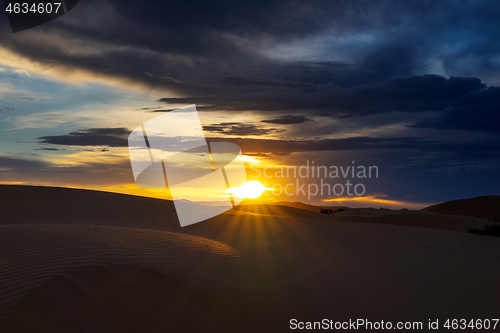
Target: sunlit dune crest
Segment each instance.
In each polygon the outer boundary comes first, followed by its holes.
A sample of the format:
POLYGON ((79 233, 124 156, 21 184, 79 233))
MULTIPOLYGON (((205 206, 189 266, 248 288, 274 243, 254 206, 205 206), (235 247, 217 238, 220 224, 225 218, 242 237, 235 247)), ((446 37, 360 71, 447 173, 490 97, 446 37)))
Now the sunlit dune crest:
POLYGON ((236 196, 242 198, 254 199, 260 197, 264 192, 268 190, 273 190, 266 187, 258 181, 252 180, 253 181, 248 181, 244 183, 238 187, 230 187, 225 193, 236 196))

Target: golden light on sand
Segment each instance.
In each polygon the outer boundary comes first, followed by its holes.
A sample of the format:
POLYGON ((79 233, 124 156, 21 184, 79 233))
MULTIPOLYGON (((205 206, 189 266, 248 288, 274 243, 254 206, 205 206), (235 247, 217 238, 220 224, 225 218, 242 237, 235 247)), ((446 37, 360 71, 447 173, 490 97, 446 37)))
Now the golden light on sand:
POLYGON ((253 181, 248 181, 244 183, 238 187, 230 187, 225 193, 236 196, 242 198, 255 199, 259 197, 267 190, 273 190, 266 187, 258 181, 252 180, 253 181))

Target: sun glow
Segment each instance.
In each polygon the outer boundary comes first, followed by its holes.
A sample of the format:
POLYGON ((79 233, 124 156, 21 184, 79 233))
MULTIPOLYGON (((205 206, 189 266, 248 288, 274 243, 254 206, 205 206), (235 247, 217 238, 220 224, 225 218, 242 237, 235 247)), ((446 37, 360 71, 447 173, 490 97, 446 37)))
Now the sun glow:
POLYGON ((255 199, 261 196, 264 192, 268 190, 273 190, 266 187, 258 181, 252 180, 253 181, 248 181, 244 183, 238 187, 231 187, 224 192, 227 194, 242 198, 255 199))
POLYGON ((250 156, 244 155, 240 156, 239 158, 245 162, 257 164, 260 163, 256 158, 250 156))

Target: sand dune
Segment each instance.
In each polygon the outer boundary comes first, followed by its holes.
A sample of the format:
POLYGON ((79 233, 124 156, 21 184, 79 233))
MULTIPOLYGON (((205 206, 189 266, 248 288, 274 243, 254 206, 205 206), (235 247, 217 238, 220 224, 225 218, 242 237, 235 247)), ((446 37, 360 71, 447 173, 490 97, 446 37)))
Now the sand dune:
POLYGON ((267 202, 260 202, 253 200, 244 200, 240 205, 240 206, 249 205, 259 205, 276 206, 280 206, 291 207, 303 210, 307 210, 315 212, 319 212, 323 208, 329 208, 334 210, 335 211, 342 208, 348 208, 344 206, 317 206, 309 204, 307 204, 299 202, 295 202, 283 201, 271 203, 267 202))
MULTIPOLYGON (((193 233, 215 235, 211 228, 222 231, 219 237, 234 247, 240 256, 225 255, 214 265, 190 265, 194 269, 187 275, 176 275, 176 267, 156 273, 163 256, 167 269, 173 252, 183 253, 184 247, 152 245, 140 254, 134 253, 134 260, 112 255, 113 262, 127 267, 85 268, 48 281, 20 299, 0 326, 1 332, 109 332, 126 327, 129 332, 161 332, 175 328, 184 332, 198 332, 201 324, 203 331, 222 332, 287 332, 290 318, 306 320, 365 318, 384 320, 424 320, 428 318, 467 317, 490 317, 496 315, 496 306, 500 291, 493 287, 500 276, 499 243, 496 239, 469 234, 407 227, 356 223, 332 223, 328 221, 293 219, 278 217, 266 222, 254 216, 245 216, 242 220, 222 219, 210 221, 206 227, 199 226, 193 233)), ((122 242, 129 243, 129 236, 122 234, 122 242)))
POLYGON ((2 269, 0 276, 0 319, 4 318, 18 299, 46 281, 67 272, 89 266, 102 265, 127 265, 145 267, 173 276, 192 275, 192 266, 198 264, 201 258, 206 264, 215 265, 220 256, 235 256, 236 252, 231 247, 218 242, 199 237, 160 231, 124 228, 50 224, 39 224, 37 225, 8 225, 0 226, 0 265, 2 269))
POLYGON ((324 219, 326 218, 325 214, 322 214, 318 211, 321 209, 317 207, 317 210, 303 209, 294 207, 275 204, 247 204, 238 206, 232 211, 239 212, 244 212, 264 215, 279 216, 291 216, 309 218, 313 218, 324 219))
MULTIPOLYGON (((95 191, 44 187, 0 185, 0 208, 3 213, 3 220, 10 224, 56 223, 63 224, 114 226, 160 230, 183 230, 178 228, 179 224, 172 201, 95 191)), ((368 208, 349 208, 334 214, 324 214, 314 210, 312 205, 290 203, 290 207, 279 204, 248 204, 238 206, 227 214, 232 214, 246 212, 266 216, 289 216, 313 219, 322 219, 341 222, 383 223, 467 232, 469 228, 476 228, 481 229, 489 222, 477 217, 467 216, 460 216, 448 217, 436 212, 429 211, 395 210, 387 210, 368 208)))
POLYGON ((178 221, 172 201, 141 197, 98 191, 75 189, 33 186, 0 185, 0 209, 2 213, 2 224, 18 224, 49 223, 95 225, 111 225, 136 227, 139 223, 146 228, 155 229, 155 222, 150 227, 148 221, 157 221, 161 219, 163 225, 169 223, 171 227, 178 225, 178 221))
MULTIPOLYGON (((289 332, 289 320, 314 321, 326 318, 338 321, 360 318, 389 321, 408 320, 425 322, 429 319, 460 318, 496 318, 500 290, 495 287, 500 277, 500 243, 498 238, 453 231, 387 224, 400 219, 411 220, 414 215, 406 211, 399 216, 394 213, 362 211, 366 219, 381 219, 380 223, 359 223, 362 217, 319 214, 327 219, 255 213, 243 211, 227 214, 183 228, 171 220, 172 211, 162 215, 157 200, 103 193, 51 188, 52 196, 72 202, 70 193, 86 198, 86 208, 103 212, 110 220, 95 216, 101 226, 84 224, 86 219, 77 217, 71 222, 71 208, 66 210, 68 224, 52 224, 53 219, 47 206, 48 215, 38 215, 30 225, 24 219, 8 221, 3 219, 0 228, 0 314, 0 332, 289 332), (117 214, 112 219, 104 204, 113 203, 111 210, 117 214), (140 214, 147 207, 158 207, 156 212, 140 214), (123 215, 119 214, 121 203, 128 205, 123 215), (100 200, 91 199, 93 194, 101 196, 100 200), (121 219, 127 227, 119 227, 121 219)), ((448 219, 451 224, 456 217, 421 211, 421 216, 448 219)))
POLYGON ((4 332, 200 332, 208 330, 215 332, 218 327, 210 317, 198 298, 188 290, 184 290, 180 282, 165 275, 135 267, 121 266, 92 266, 60 276, 48 282, 42 287, 36 289, 22 300, 10 317, 0 323, 0 328, 4 332))
POLYGON ((471 216, 487 220, 493 222, 500 222, 500 196, 485 196, 470 199, 466 199, 451 201, 428 207, 423 209, 425 211, 443 214, 456 215, 471 216))
POLYGON ((467 232, 469 228, 473 229, 475 228, 482 229, 485 224, 490 224, 490 222, 476 217, 464 216, 454 216, 424 211, 402 210, 392 210, 368 208, 351 208, 339 211, 336 209, 333 214, 324 214, 317 212, 290 207, 277 205, 250 205, 240 206, 229 212, 235 214, 236 212, 253 214, 265 216, 290 216, 314 219, 321 219, 338 222, 355 222, 385 224, 408 226, 454 231, 467 232))
POLYGON ((469 228, 482 228, 490 222, 476 217, 443 215, 436 213, 423 211, 401 210, 387 210, 368 208, 357 208, 340 212, 335 214, 336 220, 349 218, 358 222, 373 223, 388 224, 409 226, 434 229, 467 232, 469 228))

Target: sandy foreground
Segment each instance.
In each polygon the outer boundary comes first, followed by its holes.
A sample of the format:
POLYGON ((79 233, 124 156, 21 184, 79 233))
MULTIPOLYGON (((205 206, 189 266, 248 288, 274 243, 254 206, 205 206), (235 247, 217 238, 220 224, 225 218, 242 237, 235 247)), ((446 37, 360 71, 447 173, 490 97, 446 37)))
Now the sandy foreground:
POLYGON ((500 238, 468 234, 467 228, 481 228, 492 222, 478 217, 422 211, 349 210, 330 215, 288 207, 249 207, 235 210, 204 222, 182 228, 178 224, 171 202, 102 192, 22 186, 0 186, 0 207, 3 215, 0 226, 0 332, 290 332, 290 319, 306 322, 326 319, 337 321, 362 318, 374 321, 421 321, 426 328, 428 320, 499 318, 500 238))

